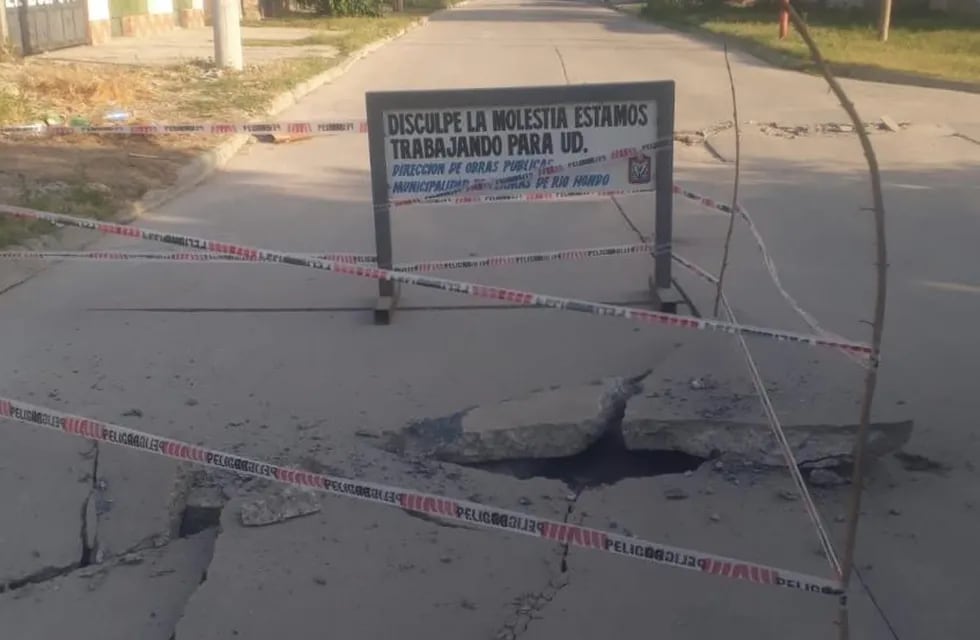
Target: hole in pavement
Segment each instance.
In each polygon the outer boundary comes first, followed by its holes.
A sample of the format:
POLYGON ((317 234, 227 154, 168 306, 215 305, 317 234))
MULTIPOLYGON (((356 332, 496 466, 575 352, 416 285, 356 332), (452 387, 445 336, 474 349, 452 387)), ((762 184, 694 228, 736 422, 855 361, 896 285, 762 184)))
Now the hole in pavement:
POLYGON ((181 519, 178 536, 182 538, 194 535, 208 529, 219 527, 223 506, 199 506, 187 505, 184 509, 181 519))
POLYGON ((513 476, 519 479, 538 477, 561 480, 576 492, 589 488, 613 484, 623 479, 682 473, 689 470, 694 470, 708 459, 673 451, 633 451, 626 449, 620 429, 610 429, 602 437, 586 450, 576 455, 558 458, 524 459, 469 464, 465 466, 513 476))

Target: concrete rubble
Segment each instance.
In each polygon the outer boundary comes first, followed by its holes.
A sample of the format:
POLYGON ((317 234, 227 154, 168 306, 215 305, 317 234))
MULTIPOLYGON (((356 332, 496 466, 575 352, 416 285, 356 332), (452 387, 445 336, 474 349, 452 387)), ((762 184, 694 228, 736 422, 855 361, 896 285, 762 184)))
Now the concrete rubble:
POLYGON ((382 447, 390 451, 405 454, 426 455, 436 459, 459 463, 476 463, 527 458, 553 458, 570 456, 582 452, 594 443, 619 419, 626 401, 637 389, 635 380, 619 378, 581 386, 553 388, 493 404, 474 407, 446 417, 425 419, 412 422, 402 430, 384 432, 382 447))
POLYGON ((240 520, 242 525, 252 527, 269 525, 319 512, 321 507, 319 497, 316 493, 289 486, 284 488, 278 488, 270 495, 241 503, 240 512, 240 520))
POLYGON ((193 537, 174 541, 162 548, 124 555, 103 565, 80 568, 67 575, 39 584, 28 585, 0 595, 0 626, 4 638, 45 639, 82 637, 103 640, 170 640, 187 600, 200 583, 210 560, 214 541, 214 530, 193 537))

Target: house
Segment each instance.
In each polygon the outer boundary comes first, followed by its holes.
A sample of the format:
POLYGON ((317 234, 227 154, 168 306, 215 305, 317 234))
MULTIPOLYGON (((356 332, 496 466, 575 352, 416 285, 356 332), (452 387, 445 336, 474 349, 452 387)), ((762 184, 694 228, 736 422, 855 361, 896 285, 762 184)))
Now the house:
POLYGON ((143 37, 176 28, 204 27, 205 23, 205 0, 3 0, 5 7, 7 38, 15 50, 26 55, 67 47, 88 44, 98 45, 118 37, 143 37))

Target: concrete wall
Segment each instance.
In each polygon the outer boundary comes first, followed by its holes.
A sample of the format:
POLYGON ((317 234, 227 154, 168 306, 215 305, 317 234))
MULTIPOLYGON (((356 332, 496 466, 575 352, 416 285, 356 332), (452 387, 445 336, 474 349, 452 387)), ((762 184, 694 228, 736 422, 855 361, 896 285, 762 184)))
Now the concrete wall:
POLYGON ((111 39, 111 23, 110 4, 109 0, 87 0, 88 16, 88 39, 90 44, 103 44, 111 39))
POLYGON ((174 14, 174 4, 173 0, 147 0, 147 5, 148 13, 153 14, 174 14))
POLYGON ((109 0, 87 0, 88 12, 88 17, 90 22, 107 21, 110 19, 110 5, 109 0))

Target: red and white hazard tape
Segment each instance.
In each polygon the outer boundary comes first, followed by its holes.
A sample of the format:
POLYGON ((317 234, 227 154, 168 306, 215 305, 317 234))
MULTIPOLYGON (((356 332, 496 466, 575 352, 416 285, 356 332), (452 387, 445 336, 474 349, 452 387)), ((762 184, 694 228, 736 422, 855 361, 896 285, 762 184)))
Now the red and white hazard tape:
POLYGON ((655 140, 636 147, 626 147, 613 150, 608 153, 577 159, 564 164, 556 164, 544 165, 534 170, 492 179, 480 179, 460 188, 426 196, 391 200, 391 206, 406 206, 418 204, 469 204, 481 202, 494 202, 512 200, 534 201, 563 199, 587 196, 607 196, 652 191, 653 185, 633 189, 566 191, 560 192, 537 192, 520 194, 496 193, 511 188, 515 185, 542 177, 555 176, 564 172, 589 166, 597 166, 642 155, 646 152, 659 152, 672 150, 673 137, 655 140), (495 193, 479 195, 487 191, 495 193))
MULTIPOLYGON (((739 216, 746 224, 755 241, 762 256, 763 263, 775 287, 780 295, 814 333, 830 339, 840 339, 841 336, 823 328, 812 314, 806 311, 784 287, 779 276, 777 269, 764 240, 748 211, 744 207, 738 206, 737 211, 739 216)), ((673 187, 673 192, 695 202, 703 207, 730 215, 732 214, 732 207, 708 197, 688 190, 676 184, 673 187)), ((862 367, 868 367, 869 363, 866 357, 856 357, 851 353, 844 351, 846 355, 862 367)), ((686 266, 697 273, 698 269, 688 264, 686 266)), ((703 278, 705 273, 698 273, 703 278)))
MULTIPOLYGON (((541 262, 571 260, 643 253, 653 250, 651 242, 627 245, 559 250, 543 252, 449 259, 396 264, 392 270, 404 272, 425 272, 452 269, 537 263, 541 262)), ((216 253, 196 252, 163 252, 91 251, 0 251, 0 259, 13 260, 37 259, 54 261, 69 260, 108 262, 117 261, 138 262, 205 263, 260 263, 260 261, 216 253)), ((322 259, 348 263, 377 263, 373 255, 334 253, 330 254, 304 254, 322 259)))
MULTIPOLYGON (((739 345, 745 359, 754 386, 775 439, 779 445, 788 469, 801 498, 805 509, 816 531, 819 542, 826 558, 839 577, 842 573, 841 566, 830 536, 803 478, 796 460, 753 357, 742 335, 736 334, 739 345)), ((695 263, 673 253, 674 260, 700 277, 713 284, 718 284, 718 278, 695 263)), ((739 322, 725 292, 720 291, 720 301, 729 320, 734 323, 739 322)))
POLYGON ((487 203, 512 202, 538 202, 593 198, 606 198, 612 196, 628 195, 653 192, 653 188, 621 189, 563 192, 500 193, 481 195, 476 194, 415 199, 411 200, 393 201, 391 206, 428 205, 465 205, 487 203))
POLYGON ((668 313, 586 301, 493 286, 476 284, 334 261, 163 232, 158 231, 0 204, 0 212, 22 217, 133 238, 137 238, 258 260, 336 272, 376 280, 385 280, 482 298, 500 300, 512 303, 622 318, 642 323, 702 330, 714 330, 732 333, 737 331, 747 335, 845 350, 860 354, 871 354, 871 348, 865 344, 749 325, 738 325, 717 320, 679 316, 668 313))
POLYGON ((122 125, 92 125, 84 126, 36 124, 8 126, 0 126, 0 134, 28 134, 57 135, 90 134, 132 135, 142 136, 149 135, 178 135, 276 134, 303 135, 315 136, 342 133, 367 133, 367 123, 363 120, 314 120, 310 121, 178 123, 157 123, 122 125))
MULTIPOLYGON (((176 252, 156 251, 152 252, 130 251, 0 251, 0 259, 9 260, 25 260, 34 259, 55 261, 70 260, 104 262, 126 261, 133 262, 211 263, 260 263, 260 260, 222 254, 195 251, 191 252, 176 252)), ((358 254, 330 253, 314 255, 318 258, 349 264, 373 263, 377 260, 372 256, 358 254)))
POLYGON ((95 441, 108 443, 170 458, 322 492, 425 514, 474 526, 511 533, 517 533, 560 544, 596 550, 640 560, 758 584, 771 585, 824 595, 839 595, 843 592, 838 582, 819 577, 719 555, 652 542, 598 529, 574 525, 469 501, 413 491, 409 489, 320 474, 252 459, 83 417, 72 415, 6 398, 0 398, 0 415, 25 424, 44 427, 95 441))

